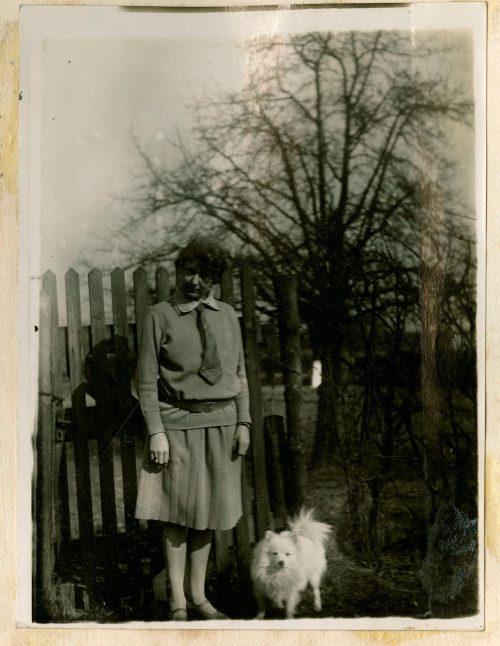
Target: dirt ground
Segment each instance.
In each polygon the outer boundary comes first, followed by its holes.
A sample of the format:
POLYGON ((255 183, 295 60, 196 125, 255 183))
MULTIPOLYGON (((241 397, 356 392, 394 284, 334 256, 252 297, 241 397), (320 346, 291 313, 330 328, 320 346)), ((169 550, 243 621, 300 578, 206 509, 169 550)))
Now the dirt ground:
MULTIPOLYGON (((430 608, 428 596, 420 582, 419 573, 425 553, 425 549, 415 547, 380 555, 375 561, 364 562, 349 543, 349 536, 343 530, 347 525, 348 508, 341 470, 332 461, 315 470, 307 469, 306 506, 315 508, 319 520, 330 524, 333 530, 327 546, 328 567, 321 585, 323 608, 318 614, 314 609, 311 589, 305 592, 298 607, 297 617, 317 617, 342 618, 404 616, 416 618, 466 616, 476 613, 477 598, 475 582, 471 581, 456 598, 446 604, 434 604, 430 608)), ((212 593, 232 618, 252 618, 255 609, 250 581, 241 581, 234 578, 227 582, 232 589, 232 594, 226 591, 224 582, 212 580, 209 585, 212 593)), ((317 395, 313 388, 303 388, 303 434, 307 464, 312 453, 316 417, 317 395)), ((283 393, 281 388, 266 388, 264 392, 264 411, 272 413, 283 413, 283 393)), ((270 619, 283 618, 283 610, 271 610, 267 615, 270 619)), ((414 489, 414 483, 401 481, 400 486, 414 489)))
MULTIPOLYGON (((423 554, 417 550, 381 555, 376 562, 364 562, 349 543, 349 535, 345 532, 348 510, 344 485, 340 468, 327 460, 320 469, 307 469, 306 506, 316 508, 318 520, 331 524, 333 530, 327 546, 328 567, 321 585, 323 608, 318 614, 314 609, 311 589, 305 592, 297 609, 297 617, 347 618, 400 616, 413 617, 428 617, 430 612, 427 595, 420 582, 419 575, 423 554)), ((249 561, 242 564, 233 559, 231 569, 224 575, 216 576, 212 569, 207 580, 207 596, 230 617, 236 619, 251 619, 255 614, 255 603, 249 578, 240 574, 249 571, 249 561)), ((103 615, 99 620, 108 621, 141 620, 168 620, 168 607, 165 600, 143 599, 139 608, 136 599, 123 595, 120 609, 103 615)), ((303 430, 306 462, 309 463, 313 445, 317 403, 317 393, 311 388, 303 388, 303 430)), ((447 617, 474 614, 476 606, 476 589, 469 584, 453 603, 443 607, 432 607, 433 616, 447 617)), ((268 414, 284 414, 283 388, 264 388, 263 396, 264 412, 268 414)), ((284 618, 284 611, 270 609, 267 615, 269 619, 284 618)))

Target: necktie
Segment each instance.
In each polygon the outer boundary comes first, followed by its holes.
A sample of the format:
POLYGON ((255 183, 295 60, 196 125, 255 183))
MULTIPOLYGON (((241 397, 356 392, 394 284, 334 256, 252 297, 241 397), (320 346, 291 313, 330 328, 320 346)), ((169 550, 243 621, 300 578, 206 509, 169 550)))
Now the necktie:
POLYGON ((213 385, 219 381, 222 376, 222 369, 219 355, 215 338, 209 327, 207 322, 204 304, 200 303, 196 308, 197 316, 197 324, 199 331, 202 344, 202 361, 200 369, 198 373, 208 384, 213 385))

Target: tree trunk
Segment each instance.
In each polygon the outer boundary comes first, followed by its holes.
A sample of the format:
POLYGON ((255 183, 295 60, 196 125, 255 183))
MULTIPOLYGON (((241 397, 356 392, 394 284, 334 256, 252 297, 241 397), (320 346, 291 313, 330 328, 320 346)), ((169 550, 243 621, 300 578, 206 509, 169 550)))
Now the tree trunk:
POLYGON ((304 454, 304 444, 302 436, 302 379, 300 333, 301 324, 299 316, 297 293, 297 277, 293 275, 278 275, 275 280, 275 285, 278 307, 278 319, 280 334, 281 356, 284 376, 287 431, 290 453, 290 466, 293 473, 291 497, 289 504, 289 512, 298 512, 303 503, 306 481, 304 454))
POLYGON ((322 376, 321 384, 318 389, 318 406, 315 438, 312 459, 312 466, 317 467, 330 462, 340 448, 339 433, 339 417, 341 407, 340 403, 341 381, 341 364, 339 348, 326 348, 318 357, 321 362, 322 376))
POLYGON ((443 415, 444 409, 443 394, 437 370, 437 339, 441 321, 443 296, 445 282, 448 251, 448 235, 445 225, 445 218, 442 195, 438 185, 429 177, 423 173, 420 188, 421 218, 421 256, 420 269, 421 291, 422 377, 422 398, 425 427, 423 459, 424 476, 428 489, 427 521, 430 526, 437 507, 436 493, 443 489, 441 450, 441 435, 443 428, 443 415))

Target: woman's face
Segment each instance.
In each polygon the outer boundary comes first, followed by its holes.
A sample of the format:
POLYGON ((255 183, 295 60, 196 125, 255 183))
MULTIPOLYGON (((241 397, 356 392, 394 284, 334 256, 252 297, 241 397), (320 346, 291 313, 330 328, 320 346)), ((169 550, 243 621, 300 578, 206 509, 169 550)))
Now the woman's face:
POLYGON ((207 275, 206 271, 195 263, 189 263, 179 269, 178 274, 179 283, 178 286, 185 297, 191 300, 199 300, 207 296, 213 282, 212 278, 207 275))

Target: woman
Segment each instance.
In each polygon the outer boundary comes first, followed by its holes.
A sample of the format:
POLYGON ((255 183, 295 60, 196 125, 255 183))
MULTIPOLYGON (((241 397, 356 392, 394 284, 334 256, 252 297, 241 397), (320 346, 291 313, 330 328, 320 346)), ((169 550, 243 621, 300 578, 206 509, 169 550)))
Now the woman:
POLYGON ((226 530, 235 526, 242 513, 241 496, 241 456, 245 455, 250 441, 249 400, 239 322, 233 308, 213 298, 213 284, 219 282, 225 267, 224 255, 219 246, 209 239, 196 237, 179 254, 176 263, 178 286, 170 302, 162 302, 151 307, 144 324, 138 368, 138 394, 148 433, 137 498, 136 518, 164 521, 163 542, 171 592, 170 602, 171 618, 177 621, 187 621, 187 607, 205 619, 228 619, 225 615, 215 609, 205 596, 205 580, 213 530, 226 530), (186 567, 187 571, 187 596, 184 587, 186 567))

